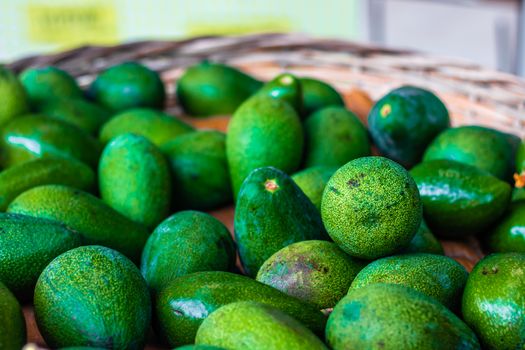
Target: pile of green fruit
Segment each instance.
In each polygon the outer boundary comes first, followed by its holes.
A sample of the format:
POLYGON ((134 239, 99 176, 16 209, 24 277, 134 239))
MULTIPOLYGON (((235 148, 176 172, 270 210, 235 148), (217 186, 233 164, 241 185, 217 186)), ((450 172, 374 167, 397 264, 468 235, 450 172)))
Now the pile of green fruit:
POLYGON ((54 67, 28 69, 18 76, 0 66, 0 350, 21 349, 27 338, 21 304, 33 304, 36 322, 48 346, 59 349, 141 349, 149 342, 182 349, 525 349, 525 193, 525 144, 516 136, 481 126, 451 127, 447 108, 433 92, 407 85, 391 91, 377 102, 369 114, 368 129, 345 105, 340 93, 323 81, 283 73, 266 84, 230 66, 205 62, 189 67, 176 84, 177 102, 190 117, 232 114, 227 133, 196 129, 182 120, 162 112, 167 94, 158 73, 131 61, 103 70, 85 92, 67 72, 54 67), (457 262, 444 254, 439 238, 460 240, 476 235, 488 255, 469 272, 457 262), (223 223, 206 212, 235 202, 234 237, 223 223), (373 145, 382 156, 372 156, 373 145))

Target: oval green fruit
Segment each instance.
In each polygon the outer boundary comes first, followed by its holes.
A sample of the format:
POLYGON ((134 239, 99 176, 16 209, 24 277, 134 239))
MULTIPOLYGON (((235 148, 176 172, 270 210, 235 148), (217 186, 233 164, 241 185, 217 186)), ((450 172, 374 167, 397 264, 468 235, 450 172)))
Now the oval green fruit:
POLYGON ((0 348, 4 350, 18 350, 22 349, 26 342, 26 326, 22 309, 16 298, 13 295, 1 282, 0 285, 0 348))
POLYGON ((11 120, 15 117, 28 113, 30 109, 28 98, 24 88, 13 72, 1 65, 0 66, 0 96, 2 96, 2 102, 0 105, 0 126, 2 126, 11 120))
POLYGON ((225 348, 209 345, 202 345, 192 344, 190 345, 186 345, 179 347, 175 348, 175 350, 226 350, 225 348))
POLYGON ((508 211, 505 215, 492 229, 486 238, 488 248, 490 252, 514 252, 525 253, 525 202, 521 201, 516 203, 510 207, 508 211))
POLYGON ((424 253, 444 255, 443 247, 440 242, 429 229, 424 220, 422 220, 419 228, 415 235, 407 247, 403 248, 399 253, 424 253))
POLYGON ((299 79, 300 80, 303 96, 303 109, 304 115, 308 116, 316 111, 329 106, 339 106, 344 107, 345 105, 343 98, 332 86, 322 81, 316 79, 304 77, 299 79))
POLYGON ((25 89, 30 100, 34 106, 38 106, 48 101, 53 100, 58 98, 75 99, 83 97, 83 93, 74 78, 67 72, 59 68, 52 66, 46 66, 48 67, 34 68, 27 69, 20 74, 20 80, 25 89))
POLYGON ((317 166, 304 169, 292 175, 292 179, 316 207, 316 208, 320 210, 323 191, 328 181, 338 168, 336 167, 317 166))
POLYGON ((295 109, 299 116, 302 116, 303 102, 301 83, 299 79, 293 75, 288 73, 284 73, 279 75, 262 86, 261 89, 257 91, 256 96, 266 96, 286 102, 295 109))
POLYGON ((516 158, 515 162, 516 166, 516 171, 517 173, 521 173, 525 172, 525 140, 522 140, 519 146, 516 154, 516 158))

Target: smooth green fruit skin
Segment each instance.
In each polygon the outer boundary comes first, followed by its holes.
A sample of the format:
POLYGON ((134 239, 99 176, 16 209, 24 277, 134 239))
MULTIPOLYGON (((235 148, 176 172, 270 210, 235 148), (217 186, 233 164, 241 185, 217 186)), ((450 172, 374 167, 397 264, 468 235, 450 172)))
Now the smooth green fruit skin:
POLYGON ((316 240, 311 240, 292 244, 283 248, 271 256, 260 268, 256 280, 261 282, 299 299, 316 305, 320 309, 333 308, 337 302, 345 296, 353 280, 358 273, 367 263, 351 257, 342 251, 335 243, 316 240))
POLYGON ((234 218, 235 240, 238 246, 239 255, 246 273, 251 276, 255 277, 261 265, 272 255, 281 249, 295 242, 328 238, 321 219, 319 212, 306 196, 287 174, 273 167, 265 167, 254 170, 245 180, 239 193, 234 218))
POLYGON ((455 161, 470 165, 489 172, 495 176, 503 180, 509 180, 513 171, 514 157, 512 146, 507 139, 507 135, 496 130, 479 126, 462 126, 449 129, 440 134, 428 147, 424 155, 423 161, 427 161, 441 159, 446 159, 455 161))
POLYGON ((525 187, 523 188, 514 188, 512 192, 512 203, 515 203, 525 201, 525 187))
POLYGON ((173 280, 167 287, 162 290, 156 299, 156 326, 158 333, 171 347, 193 343, 198 329, 204 319, 210 314, 222 306, 239 301, 255 301, 275 307, 295 318, 317 334, 322 334, 326 321, 325 317, 315 306, 287 295, 271 287, 256 281, 248 277, 227 272, 211 271, 207 272, 199 272, 179 277, 173 280))
POLYGON ((519 173, 525 172, 525 140, 522 140, 520 144, 516 153, 516 158, 515 162, 516 166, 516 172, 519 173))
POLYGON ((323 191, 328 181, 338 168, 336 167, 318 166, 304 169, 292 175, 292 179, 310 200, 318 210, 320 210, 323 191))
POLYGON ((29 113, 30 107, 26 93, 22 85, 13 72, 0 65, 0 96, 2 96, 2 103, 0 103, 0 127, 4 125, 15 117, 29 113))
POLYGON ((523 349, 525 345, 525 254, 519 253, 497 253, 488 256, 481 260, 473 269, 467 282, 463 296, 462 312, 464 320, 477 334, 484 349, 499 350, 523 349))
POLYGON ((132 134, 123 134, 113 139, 105 148, 100 158, 98 174, 100 195, 103 201, 126 217, 147 227, 153 228, 169 215, 171 196, 171 176, 167 160, 159 149, 144 137, 132 134))
POLYGON ((33 106, 38 106, 50 100, 61 98, 73 99, 83 97, 83 93, 73 77, 70 74, 63 70, 53 66, 46 66, 48 67, 36 68, 31 68, 27 69, 20 74, 20 80, 27 93, 30 101, 33 106))
POLYGON ((83 243, 82 236, 76 232, 67 228, 64 224, 50 220, 22 215, 1 213, 0 218, 0 262, 0 282, 4 283, 19 300, 26 301, 32 297, 35 284, 40 274, 49 263, 57 256, 71 249, 78 247, 83 243))
POLYGON ((31 160, 41 158, 72 158, 83 162, 92 167, 96 167, 101 149, 100 145, 97 140, 83 130, 75 126, 65 122, 48 117, 37 115, 26 115, 15 119, 8 124, 4 126, 0 133, 0 162, 2 167, 7 168, 31 160))
POLYGON ((305 142, 304 167, 325 166, 339 167, 354 159, 370 155, 370 143, 368 137, 367 131, 359 119, 350 111, 342 107, 336 106, 332 106, 321 109, 309 116, 304 122, 305 142))
POLYGON ((219 221, 210 215, 205 213, 194 211, 183 211, 175 214, 166 219, 157 227, 149 238, 143 250, 141 262, 141 271, 151 290, 158 292, 164 288, 168 283, 177 277, 200 271, 228 271, 235 265, 236 253, 235 244, 227 228, 219 221))
POLYGON ((260 303, 249 301, 242 301, 223 306, 206 318, 199 328, 196 337, 196 344, 208 344, 220 346, 231 350, 256 349, 320 350, 328 350, 321 340, 314 335, 311 331, 299 322, 279 309, 260 303))
POLYGON ((207 210, 216 208, 232 202, 232 192, 226 152, 226 135, 218 131, 207 130, 209 131, 198 131, 178 136, 173 140, 163 145, 161 149, 166 156, 170 165, 173 181, 173 206, 178 209, 186 209, 207 210))
POLYGON ((190 345, 186 345, 179 347, 178 347, 174 350, 226 350, 225 348, 209 345, 200 345, 192 344, 190 345))
POLYGON ((381 157, 363 157, 351 161, 336 171, 327 184, 323 194, 321 209, 323 222, 330 237, 347 253, 358 258, 367 259, 374 259, 392 254, 408 245, 420 226, 422 214, 422 206, 416 184, 407 171, 400 165, 391 160, 381 157))
POLYGON ((329 106, 339 106, 344 107, 345 105, 343 98, 331 85, 319 80, 311 78, 300 78, 300 80, 303 96, 303 113, 307 116, 319 110, 329 106))
POLYGON ((90 346, 117 349, 143 349, 146 335, 150 325, 151 313, 151 305, 150 296, 145 282, 136 266, 121 254, 109 248, 100 246, 86 246, 73 249, 54 259, 44 270, 38 280, 35 290, 34 300, 35 316, 38 327, 48 345, 54 348, 70 346, 90 346))
POLYGON ((447 350, 454 349, 460 350, 475 349, 481 349, 476 336, 468 326, 439 302, 403 285, 378 283, 350 291, 347 296, 338 303, 329 318, 326 329, 326 336, 328 343, 333 350, 350 349, 418 350, 423 349, 447 350))
POLYGON ((12 200, 22 193, 34 187, 50 184, 56 184, 65 185, 87 191, 95 190, 96 176, 93 170, 88 166, 74 159, 42 158, 19 164, 0 172, 0 211, 5 211, 12 200))
POLYGON ((135 109, 126 110, 117 114, 103 126, 100 132, 100 140, 104 145, 112 139, 120 135, 127 133, 131 133, 143 136, 156 145, 160 147, 165 143, 172 140, 180 135, 193 131, 193 127, 180 120, 175 117, 154 109, 140 108, 133 108, 135 109))
POLYGON ((216 63, 205 61, 188 68, 178 81, 176 91, 177 99, 187 114, 194 116, 203 116, 227 114, 232 114, 242 103, 262 86, 261 82, 246 74, 232 67, 216 63))
POLYGON ((257 91, 256 96, 266 96, 286 102, 292 106, 298 114, 300 116, 302 116, 303 104, 303 99, 301 83, 299 79, 293 75, 288 73, 284 73, 279 75, 270 81, 263 85, 261 89, 257 91))
POLYGON ((111 110, 116 112, 138 107, 147 107, 161 109, 164 105, 166 95, 164 85, 158 73, 137 62, 126 62, 111 67, 100 73, 90 87, 88 92, 89 96, 103 106, 111 110))
POLYGON ((405 253, 403 254, 414 253, 424 253, 444 255, 443 247, 440 242, 429 229, 424 220, 422 220, 419 228, 414 237, 411 241, 408 246, 401 250, 399 253, 405 253))
POLYGON ((26 326, 23 313, 19 303, 12 293, 0 282, 0 349, 5 350, 21 350, 26 343, 26 326))
POLYGON ((301 122, 297 114, 291 106, 284 101, 264 96, 257 96, 242 104, 234 114, 229 124, 226 142, 226 152, 232 180, 233 192, 235 199, 244 180, 252 170, 266 166, 272 166, 290 174, 298 168, 301 161, 304 138, 301 122))
POLYGON ((432 231, 440 236, 457 238, 480 232, 486 229, 502 215, 510 201, 511 189, 508 183, 504 182, 487 172, 469 165, 449 160, 433 160, 419 164, 410 171, 417 184, 423 204, 425 219, 432 231))
POLYGON ((490 252, 514 252, 525 253, 525 202, 521 201, 512 205, 504 216, 492 229, 489 233, 486 239, 488 248, 490 252))
POLYGON ((379 100, 373 107, 369 114, 368 121, 371 137, 381 153, 408 168, 413 166, 420 161, 426 148, 438 134, 449 127, 450 123, 448 110, 440 99, 430 91, 411 86, 403 86, 393 90, 379 100))
POLYGON ((83 236, 86 244, 98 244, 115 249, 122 253, 135 262, 139 262, 142 249, 149 235, 145 227, 128 219, 110 207, 97 197, 79 190, 70 187, 59 185, 46 185, 37 187, 20 194, 9 206, 7 212, 15 213, 55 220, 63 223, 83 236))
POLYGON ((361 270, 353 280, 350 290, 358 289, 371 284, 381 283, 400 284, 413 289, 435 299, 453 311, 459 311, 462 293, 468 277, 468 273, 464 267, 451 258, 441 255, 417 253, 418 254, 411 254, 397 255, 375 260, 361 270))

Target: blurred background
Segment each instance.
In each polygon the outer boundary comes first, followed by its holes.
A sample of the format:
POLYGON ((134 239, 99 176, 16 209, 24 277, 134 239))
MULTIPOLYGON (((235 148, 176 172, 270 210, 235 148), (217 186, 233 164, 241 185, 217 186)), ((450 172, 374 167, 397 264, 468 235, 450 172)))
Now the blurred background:
POLYGON ((268 0, 192 0, 0 0, 0 61, 7 62, 24 56, 58 51, 85 44, 111 44, 146 39, 170 39, 209 34, 238 34, 262 32, 300 32, 316 36, 338 38, 400 48, 414 49, 439 55, 463 58, 490 68, 521 75, 525 75, 525 29, 522 24, 524 16, 521 1, 513 0, 268 0))

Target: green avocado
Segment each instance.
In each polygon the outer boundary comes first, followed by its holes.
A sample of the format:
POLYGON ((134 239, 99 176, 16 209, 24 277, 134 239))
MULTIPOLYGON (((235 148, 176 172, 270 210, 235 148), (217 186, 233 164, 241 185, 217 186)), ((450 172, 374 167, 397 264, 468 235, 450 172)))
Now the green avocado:
POLYGON ((521 202, 521 201, 525 201, 525 187, 520 187, 522 188, 514 188, 512 192, 512 203, 521 202))
POLYGON ((400 165, 391 160, 381 157, 363 157, 351 161, 337 170, 328 182, 324 191, 321 206, 321 213, 323 222, 330 237, 347 253, 358 258, 367 259, 374 259, 395 253, 410 243, 420 226, 422 215, 422 205, 415 182, 406 170, 400 165))
POLYGON ((319 211, 320 210, 323 191, 328 181, 338 168, 336 167, 316 166, 314 167, 306 168, 292 175, 292 179, 316 207, 319 211))
POLYGON ((0 349, 5 350, 19 350, 23 348, 26 343, 26 325, 20 304, 10 291, 0 282, 0 349))
POLYGON ((136 266, 121 254, 109 248, 98 246, 86 246, 73 249, 55 258, 44 270, 37 281, 34 297, 35 318, 39 329, 48 345, 54 348, 72 346, 90 346, 114 349, 143 349, 147 332, 150 326, 151 312, 150 296, 145 282, 136 266))
POLYGON ((391 91, 380 99, 373 107, 368 118, 369 130, 374 143, 382 154, 409 168, 420 161, 426 148, 438 134, 449 127, 450 123, 448 110, 440 99, 430 91, 412 86, 403 86, 391 91))
POLYGON ((99 164, 99 187, 102 200, 114 209, 126 217, 147 227, 153 228, 168 216, 170 208, 171 192, 171 180, 168 162, 160 150, 152 143, 142 136, 127 133, 118 136, 108 143, 102 153, 99 164))
POLYGON ((37 68, 28 68, 20 74, 20 80, 25 90, 32 105, 36 107, 51 100, 59 98, 74 99, 83 98, 83 93, 74 78, 67 72, 59 68, 52 66, 37 68))
POLYGON ((441 255, 418 253, 412 254, 398 255, 387 257, 373 261, 361 270, 354 279, 351 286, 351 290, 361 288, 371 284, 382 283, 387 283, 404 285, 435 299, 454 312, 460 310, 461 297, 468 275, 468 273, 463 266, 451 258, 441 255))
POLYGON ((108 350, 105 348, 96 347, 86 346, 75 346, 71 347, 64 347, 57 350, 108 350))
POLYGON ((58 221, 77 231, 84 237, 85 243, 90 244, 100 244, 118 250, 137 263, 140 259, 140 254, 149 234, 145 227, 128 219, 114 210, 97 197, 77 189, 60 185, 46 185, 33 188, 21 194, 10 204, 7 210, 9 212, 50 219, 58 221))
POLYGON ((204 320, 198 330, 196 337, 196 344, 209 344, 224 347, 230 350, 259 349, 315 350, 328 350, 321 340, 314 335, 311 331, 295 319, 275 307, 251 301, 239 301, 221 307, 204 320))
POLYGON ((307 240, 323 239, 327 237, 319 212, 311 202, 290 177, 283 172, 273 167, 265 167, 254 170, 245 180, 238 195, 234 219, 235 240, 238 246, 240 258, 246 273, 251 276, 255 277, 261 265, 272 255, 281 249, 292 243, 307 240))
POLYGON ((198 272, 176 278, 165 288, 161 291, 156 300, 156 326, 158 333, 171 347, 193 343, 199 326, 210 314, 222 306, 239 301, 250 301, 259 302, 277 308, 295 318, 317 334, 322 334, 326 321, 325 316, 315 306, 287 295, 271 287, 256 281, 248 277, 227 272, 211 271, 207 272, 198 272))
POLYGON ((103 126, 100 132, 100 140, 104 145, 117 136, 127 133, 131 133, 143 136, 159 147, 180 135, 193 131, 193 127, 175 117, 154 109, 138 108, 134 108, 119 113, 114 116, 103 126))
POLYGON ((403 254, 414 253, 425 253, 443 255, 444 251, 442 246, 440 242, 434 235, 430 230, 423 219, 419 228, 415 235, 407 247, 403 248, 399 253, 405 253, 403 254))
POLYGON ((320 309, 332 308, 341 299, 345 296, 354 278, 367 263, 360 260, 353 258, 342 251, 336 244, 326 241, 310 240, 291 244, 281 249, 266 260, 259 270, 256 280, 262 282, 299 299, 316 305, 320 309))
POLYGON ((28 113, 30 109, 28 98, 24 88, 14 73, 8 69, 1 65, 0 66, 0 96, 2 96, 2 103, 0 103, 0 127, 16 117, 28 113))
POLYGON ((525 140, 522 140, 520 144, 516 153, 516 161, 515 159, 516 171, 517 173, 521 173, 525 172, 525 140))
POLYGON ((332 86, 322 81, 311 78, 306 77, 298 79, 300 80, 303 96, 303 113, 307 116, 319 110, 329 106, 339 106, 344 107, 345 105, 343 98, 332 86))
POLYGON ((486 229, 502 215, 510 201, 511 187, 506 183, 487 172, 469 165, 450 160, 432 160, 420 164, 413 168, 410 172, 417 184, 423 204, 425 218, 427 223, 434 233, 444 237, 462 237, 480 232, 486 229))
POLYGON ((304 122, 305 142, 304 167, 325 166, 339 167, 354 159, 370 155, 370 143, 368 137, 367 131, 359 119, 351 111, 339 106, 331 106, 319 110, 308 117, 304 122))
POLYGON ((143 250, 141 262, 141 271, 151 290, 158 292, 172 280, 177 277, 200 271, 227 271, 233 268, 235 264, 236 254, 235 244, 227 228, 219 221, 210 215, 205 213, 194 211, 182 211, 171 216, 165 220, 157 227, 149 238, 143 250))
POLYGON ((236 198, 242 183, 252 170, 266 166, 273 166, 287 173, 292 173, 298 168, 301 161, 304 138, 301 122, 296 112, 288 103, 265 96, 257 96, 243 103, 234 114, 230 122, 226 139, 226 151, 232 182, 233 193, 236 198))
POLYGON ((262 86, 261 89, 257 91, 256 96, 266 96, 286 102, 295 109, 299 116, 302 116, 303 104, 303 98, 301 84, 300 80, 292 74, 285 73, 279 75, 262 86))
POLYGON ((423 160, 427 161, 439 159, 446 159, 455 161, 474 166, 480 169, 485 170, 491 173, 495 176, 503 180, 509 180, 514 169, 514 153, 512 145, 508 142, 507 135, 496 130, 480 126, 460 126, 462 127, 451 128, 443 132, 430 144, 425 152, 423 160))
POLYGON ((91 85, 88 91, 89 96, 103 106, 115 112, 138 107, 163 108, 166 96, 164 85, 158 73, 139 63, 135 62, 125 62, 120 64, 110 67, 100 73, 91 85))
POLYGON ((82 238, 80 234, 67 228, 64 224, 50 220, 15 214, 0 213, 0 262, 0 282, 4 283, 19 300, 24 301, 31 299, 36 282, 40 274, 49 263, 57 256, 82 244, 82 238))
POLYGON ((83 130, 66 122, 48 117, 39 115, 26 115, 15 119, 3 127, 0 133, 0 163, 5 168, 31 160, 41 158, 72 158, 83 162, 92 167, 95 167, 98 161, 101 148, 97 140, 83 130))
POLYGON ((262 86, 261 82, 235 68, 221 64, 204 61, 188 68, 184 74, 178 79, 176 92, 177 100, 187 114, 194 116, 204 116, 226 114, 232 114, 237 108, 242 103, 262 86))
POLYGON ((227 350, 225 349, 220 347, 209 345, 200 345, 193 344, 189 345, 185 345, 180 347, 175 348, 174 350, 227 350))
POLYGON ((511 205, 507 212, 503 217, 491 230, 486 238, 487 247, 490 252, 514 252, 525 253, 525 202, 521 201, 511 205))
POLYGON ((491 350, 523 349, 525 345, 525 253, 496 253, 486 257, 476 264, 469 277, 464 291, 462 309, 464 320, 474 331, 478 336, 484 349, 491 350))
POLYGON ((326 329, 326 336, 328 343, 333 350, 352 349, 391 350, 451 349, 460 350, 476 350, 481 349, 476 336, 468 326, 438 301, 403 285, 378 283, 357 289, 353 289, 337 304, 329 318, 326 329))
POLYGON ((173 201, 174 207, 181 209, 209 210, 230 203, 232 199, 232 193, 229 170, 226 155, 226 135, 218 131, 207 130, 193 132, 182 135, 163 145, 161 149, 166 156, 170 165, 173 181, 173 201))

